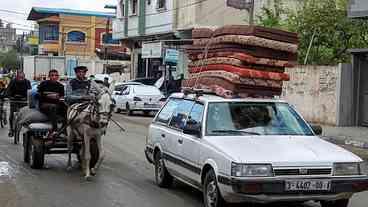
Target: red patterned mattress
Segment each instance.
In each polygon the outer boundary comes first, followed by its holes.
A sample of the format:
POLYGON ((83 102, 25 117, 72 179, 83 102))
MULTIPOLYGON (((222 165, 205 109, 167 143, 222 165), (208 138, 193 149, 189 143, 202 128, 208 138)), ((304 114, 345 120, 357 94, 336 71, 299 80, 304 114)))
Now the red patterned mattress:
POLYGON ((255 46, 272 49, 279 51, 283 51, 293 53, 297 53, 298 48, 297 44, 288 43, 272 40, 254 36, 234 35, 223 35, 225 36, 220 36, 216 37, 208 38, 195 39, 193 45, 199 46, 203 46, 210 45, 208 46, 219 44, 237 44, 247 46, 255 46))
POLYGON ((229 25, 217 29, 213 32, 213 36, 216 37, 226 35, 250 35, 258 37, 260 37, 272 40, 297 44, 299 43, 298 36, 296 33, 289 32, 281 30, 271 28, 267 28, 259 26, 236 25, 229 25))
POLYGON ((214 31, 208 28, 196 28, 192 30, 192 38, 195 39, 206 38, 210 38, 212 36, 213 32, 214 31))
MULTIPOLYGON (((207 59, 216 58, 233 58, 237 59, 241 61, 243 65, 250 65, 248 64, 255 65, 261 65, 273 67, 278 67, 282 68, 287 67, 294 67, 296 64, 296 62, 290 61, 272 59, 255 57, 247 54, 242 53, 230 52, 220 52, 216 53, 208 53, 207 55, 207 59)), ((200 62, 204 59, 206 58, 204 53, 200 54, 192 55, 188 55, 189 59, 193 61, 193 62, 200 61, 200 62)))
MULTIPOLYGON (((247 46, 236 44, 216 44, 218 45, 213 45, 208 47, 208 54, 213 53, 226 52, 237 53, 241 53, 253 56, 254 57, 262 58, 266 58, 278 60, 283 60, 290 61, 292 62, 297 61, 297 54, 295 54, 283 51, 278 51, 273 49, 265 48, 254 46, 247 46)), ((196 55, 205 54, 205 47, 201 46, 196 46, 193 45, 185 47, 186 51, 189 55, 196 55)))
POLYGON ((183 81, 183 87, 193 87, 201 89, 209 89, 221 96, 232 97, 236 96, 245 97, 267 97, 280 96, 283 88, 273 88, 269 87, 255 86, 243 84, 237 84, 226 80, 221 78, 213 77, 204 77, 198 79, 196 78, 183 81), (221 91, 226 94, 218 94, 220 90, 221 91))
POLYGON ((272 80, 289 81, 289 75, 284 73, 270 72, 263 71, 251 69, 252 68, 243 68, 235 66, 222 64, 217 64, 215 65, 209 65, 189 68, 189 72, 192 73, 196 73, 208 71, 219 70, 225 71, 239 75, 242 77, 250 78, 254 78, 268 80, 272 80))

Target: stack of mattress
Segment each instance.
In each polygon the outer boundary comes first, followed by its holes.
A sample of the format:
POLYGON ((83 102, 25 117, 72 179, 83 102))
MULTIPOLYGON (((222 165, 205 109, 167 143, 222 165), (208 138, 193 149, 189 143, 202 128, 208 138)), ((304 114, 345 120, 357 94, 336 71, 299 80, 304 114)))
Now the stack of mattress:
POLYGON ((283 82, 289 80, 289 76, 285 72, 285 67, 292 67, 296 64, 297 57, 298 41, 297 34, 284 31, 256 26, 230 25, 214 30, 199 28, 201 29, 194 29, 192 35, 194 40, 194 44, 186 47, 186 52, 190 60, 189 67, 190 78, 183 82, 183 87, 187 87, 201 89, 208 89, 222 96, 229 97, 271 97, 281 95, 283 82))

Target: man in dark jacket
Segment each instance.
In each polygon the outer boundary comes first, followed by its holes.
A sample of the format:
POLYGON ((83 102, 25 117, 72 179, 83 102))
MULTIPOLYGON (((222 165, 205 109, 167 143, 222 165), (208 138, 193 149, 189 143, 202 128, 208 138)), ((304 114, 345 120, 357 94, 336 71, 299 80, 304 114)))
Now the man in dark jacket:
POLYGON ((12 79, 7 88, 6 93, 7 97, 9 97, 10 101, 10 109, 9 122, 10 124, 8 137, 12 137, 14 133, 13 125, 14 113, 18 111, 21 107, 27 106, 27 91, 31 89, 31 85, 29 80, 25 79, 25 75, 22 71, 18 71, 16 75, 15 79, 12 79))
POLYGON ((50 120, 52 124, 52 131, 50 134, 51 136, 57 132, 57 125, 58 117, 62 117, 65 125, 66 118, 67 108, 63 101, 64 96, 65 94, 64 90, 64 86, 59 81, 59 75, 57 70, 49 70, 49 80, 42 81, 38 87, 39 101, 39 107, 41 112, 47 115, 50 120))
POLYGON ((66 101, 68 105, 72 105, 73 104, 91 100, 92 97, 90 95, 91 81, 87 79, 86 74, 88 70, 87 67, 83 66, 78 66, 74 68, 74 70, 76 74, 76 78, 73 79, 68 82, 66 89, 66 101))

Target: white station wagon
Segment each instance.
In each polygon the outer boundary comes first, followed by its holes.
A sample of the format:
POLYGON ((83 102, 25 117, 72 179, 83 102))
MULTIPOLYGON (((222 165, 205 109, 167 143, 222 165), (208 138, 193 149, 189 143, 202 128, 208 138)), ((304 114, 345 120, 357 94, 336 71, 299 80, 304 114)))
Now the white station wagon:
POLYGON ((286 202, 303 202, 313 200, 321 203, 321 207, 346 207, 353 193, 367 190, 368 182, 365 166, 362 159, 347 150, 321 139, 317 135, 322 133, 321 127, 311 127, 288 103, 279 100, 265 99, 226 99, 212 95, 196 94, 174 94, 169 98, 164 106, 156 116, 149 128, 145 152, 148 161, 154 164, 156 183, 161 187, 169 187, 174 178, 201 190, 204 196, 204 203, 206 207, 214 207, 221 206, 227 202, 232 203, 253 202, 257 203, 286 202))

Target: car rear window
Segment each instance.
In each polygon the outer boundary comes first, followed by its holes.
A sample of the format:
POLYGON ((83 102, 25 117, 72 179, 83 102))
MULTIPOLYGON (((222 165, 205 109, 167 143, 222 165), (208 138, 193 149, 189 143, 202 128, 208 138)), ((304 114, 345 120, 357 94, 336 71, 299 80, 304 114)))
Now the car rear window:
POLYGON ((135 86, 134 89, 134 93, 138 95, 161 95, 161 94, 160 90, 155 87, 145 86, 135 86))

